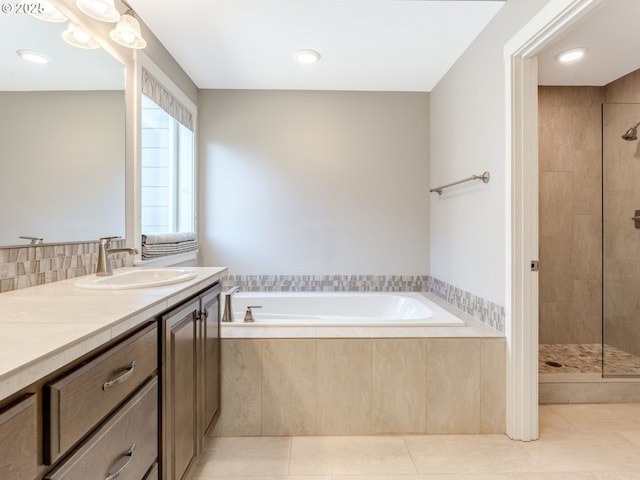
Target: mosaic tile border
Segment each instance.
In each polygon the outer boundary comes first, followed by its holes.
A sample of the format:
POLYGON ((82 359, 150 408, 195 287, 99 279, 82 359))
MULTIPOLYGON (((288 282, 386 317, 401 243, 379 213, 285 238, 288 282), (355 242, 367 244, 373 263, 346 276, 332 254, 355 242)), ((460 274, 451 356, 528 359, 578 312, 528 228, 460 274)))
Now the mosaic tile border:
POLYGON ((463 290, 453 285, 449 284, 434 277, 429 277, 429 292, 484 323, 505 335, 506 330, 505 325, 505 307, 463 290))
POLYGON ((329 292, 338 291, 427 291, 428 276, 400 275, 389 276, 383 275, 229 275, 223 286, 240 286, 243 291, 325 291, 329 292))
POLYGON ((242 275, 229 275, 223 282, 223 289, 232 286, 240 286, 243 291, 376 291, 380 292, 387 291, 429 292, 503 334, 505 333, 505 312, 504 307, 472 294, 452 285, 430 276, 422 275, 242 275))
MULTIPOLYGON (((373 292, 396 291, 425 292, 431 293, 503 334, 505 333, 505 314, 504 307, 472 294, 452 285, 427 275, 230 275, 222 282, 225 288, 236 285, 247 291, 369 291, 373 292)), ((98 242, 77 243, 12 247, 0 248, 0 293, 48 283, 94 273, 97 265, 98 242)), ((119 268, 127 265, 128 257, 125 253, 114 256, 114 267, 119 268)), ((116 248, 125 247, 126 241, 122 239, 113 241, 113 246, 116 248)))
MULTIPOLYGON (((75 243, 43 245, 33 246, 29 245, 0 248, 0 293, 58 281, 95 273, 97 264, 97 256, 99 242, 75 243)), ((127 254, 118 254, 113 257, 114 267, 118 268, 127 265, 127 254)), ((112 246, 117 249, 125 246, 125 239, 112 241, 112 246)))

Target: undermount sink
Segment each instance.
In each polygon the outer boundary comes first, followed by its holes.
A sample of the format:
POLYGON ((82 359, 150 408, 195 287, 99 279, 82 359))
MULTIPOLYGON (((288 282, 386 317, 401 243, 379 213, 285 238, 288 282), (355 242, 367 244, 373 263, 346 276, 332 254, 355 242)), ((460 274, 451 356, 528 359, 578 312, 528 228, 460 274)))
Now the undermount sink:
POLYGON ((92 275, 81 278, 73 284, 77 287, 88 289, 97 289, 110 290, 125 289, 146 288, 179 283, 190 280, 196 277, 196 273, 192 270, 184 269, 156 268, 158 269, 145 268, 143 269, 137 269, 115 274, 111 276, 98 276, 92 275))

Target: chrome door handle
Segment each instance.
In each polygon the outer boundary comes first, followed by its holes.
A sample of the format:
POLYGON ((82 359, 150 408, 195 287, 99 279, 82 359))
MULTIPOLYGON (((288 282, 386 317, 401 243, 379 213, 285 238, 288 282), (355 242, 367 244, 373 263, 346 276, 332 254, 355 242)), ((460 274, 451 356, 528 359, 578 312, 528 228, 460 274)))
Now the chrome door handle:
POLYGON ((114 379, 108 381, 103 384, 103 392, 114 386, 126 380, 134 373, 136 362, 132 361, 126 368, 126 372, 120 376, 114 379))
POLYGON ((124 455, 130 457, 116 472, 110 473, 105 477, 105 480, 114 480, 118 478, 122 472, 126 469, 133 459, 136 446, 134 443, 124 455))

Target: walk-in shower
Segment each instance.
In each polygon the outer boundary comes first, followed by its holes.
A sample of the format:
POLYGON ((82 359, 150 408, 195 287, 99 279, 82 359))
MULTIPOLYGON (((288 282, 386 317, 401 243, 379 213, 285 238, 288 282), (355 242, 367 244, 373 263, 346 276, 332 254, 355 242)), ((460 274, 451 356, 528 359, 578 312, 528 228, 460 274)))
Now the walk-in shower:
POLYGON ((638 94, 622 82, 600 87, 539 87, 539 227, 540 263, 539 286, 539 390, 541 403, 572 403, 640 401, 640 144, 637 133, 640 123, 640 103, 621 103, 626 99, 640 98, 640 70, 634 79, 638 94))
MULTIPOLYGON (((619 131, 640 117, 640 105, 629 103, 605 103, 603 107, 602 158, 603 219, 602 224, 603 333, 602 350, 602 373, 604 377, 617 376, 640 376, 640 265, 640 177, 640 151, 637 144, 620 141, 619 131)), ((622 139, 628 141, 637 140, 638 122, 623 135, 622 139)))

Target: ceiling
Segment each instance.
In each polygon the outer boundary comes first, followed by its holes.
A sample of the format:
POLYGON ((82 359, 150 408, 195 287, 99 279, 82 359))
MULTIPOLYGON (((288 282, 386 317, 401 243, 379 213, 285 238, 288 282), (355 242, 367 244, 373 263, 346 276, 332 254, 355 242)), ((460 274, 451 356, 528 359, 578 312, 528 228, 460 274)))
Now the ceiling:
POLYGON ((438 82, 503 5, 505 1, 485 0, 439 1, 413 0, 184 0, 177 2, 173 0, 129 0, 130 4, 200 89, 270 89, 400 91, 431 91, 438 82), (316 64, 304 65, 294 61, 294 53, 300 49, 315 49, 323 56, 316 64))
POLYGON ((64 42, 61 35, 67 27, 67 23, 49 23, 24 14, 1 14, 0 19, 0 91, 94 90, 124 90, 124 67, 103 49, 88 50, 75 47, 64 42), (46 65, 33 64, 25 61, 16 54, 17 49, 30 49, 44 54, 50 59, 50 63, 46 65))
POLYGON ((595 10, 539 54, 539 85, 581 85, 602 86, 620 77, 640 68, 640 0, 607 0, 595 10), (554 59, 559 52, 578 47, 585 47, 589 50, 583 60, 570 64, 562 65, 554 59))
MULTIPOLYGON (((185 0, 178 2, 167 0, 130 0, 131 4, 200 88, 407 91, 430 91, 503 4, 503 1, 355 0, 185 0), (300 48, 316 48, 324 56, 316 65, 300 65, 293 61, 293 53, 300 48)), ((0 15, 0 90, 46 90, 123 89, 123 67, 103 50, 83 50, 68 45, 59 38, 66 25, 43 22, 26 15, 0 15), (15 54, 20 47, 45 52, 53 61, 45 67, 26 63, 15 54)), ((605 0, 599 7, 539 54, 539 84, 544 85, 604 85, 640 67, 640 0, 605 0), (559 52, 579 46, 589 48, 587 58, 575 64, 562 65, 554 59, 559 52)))

